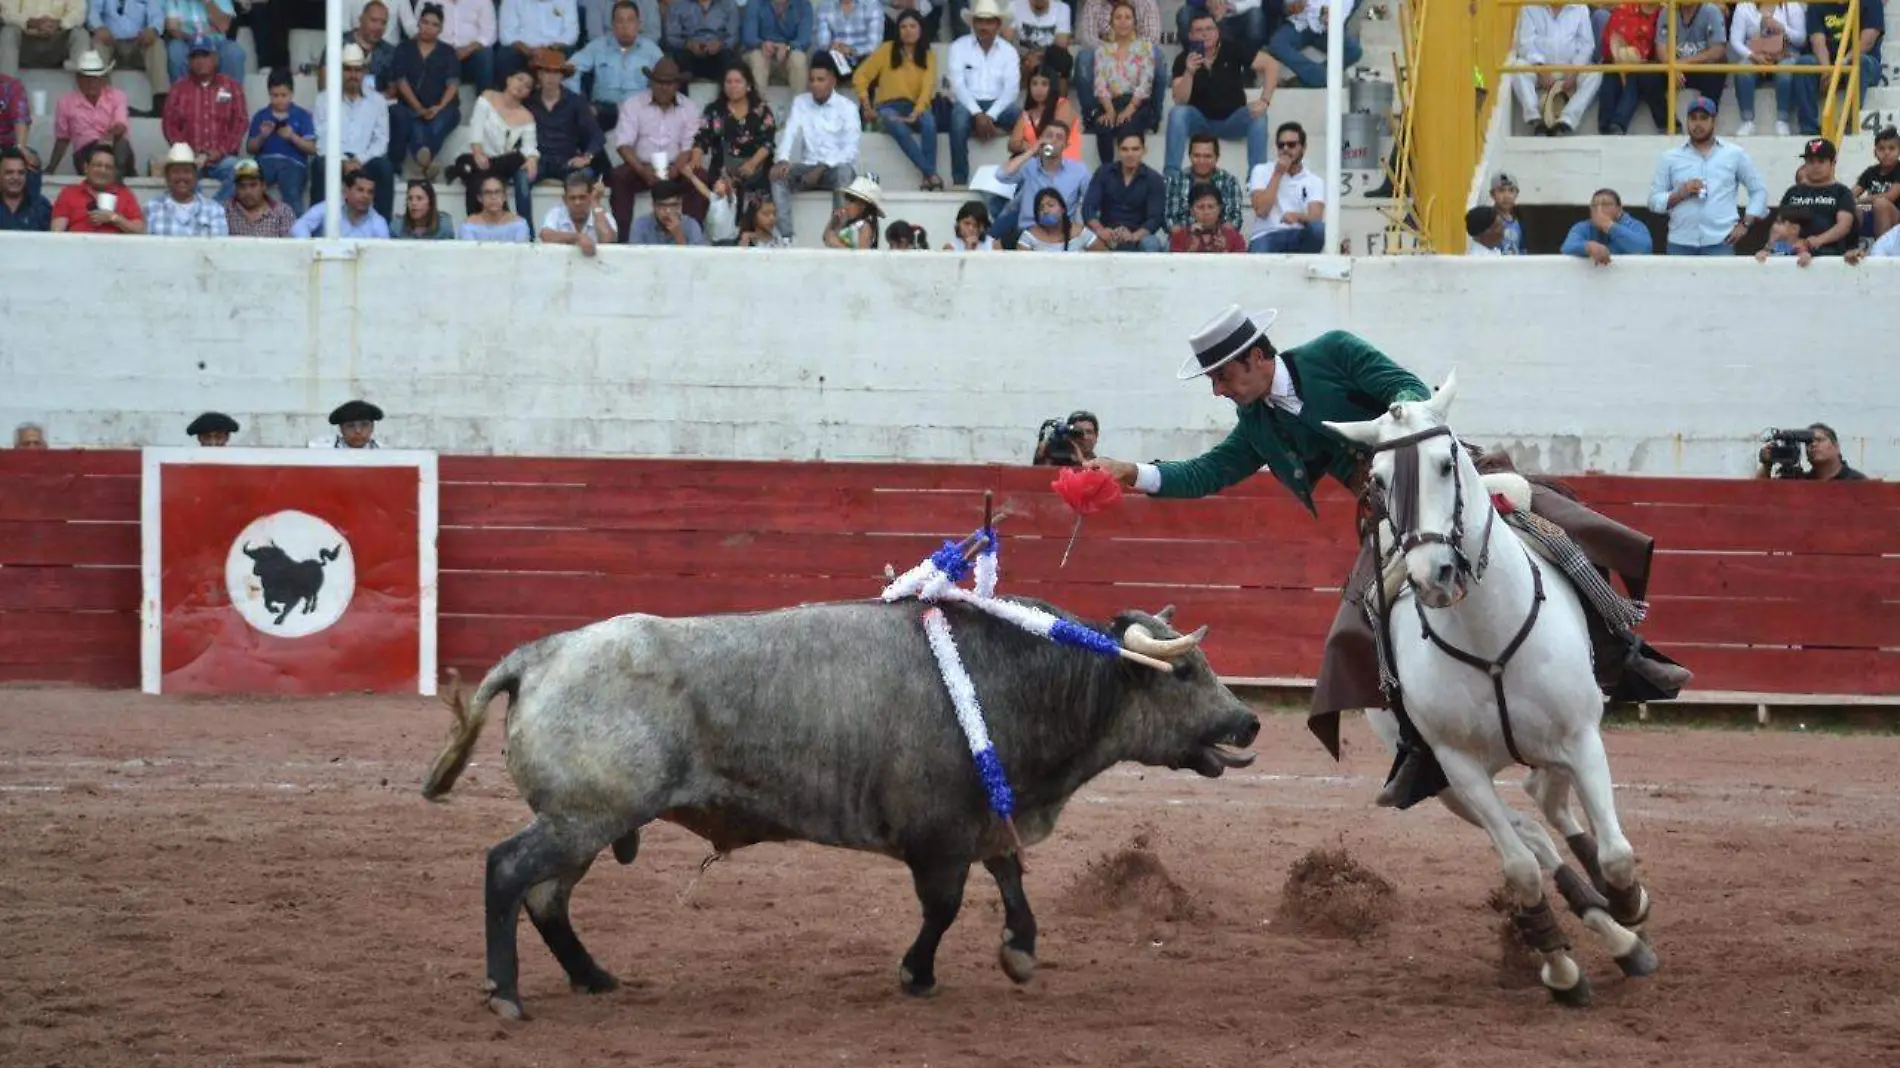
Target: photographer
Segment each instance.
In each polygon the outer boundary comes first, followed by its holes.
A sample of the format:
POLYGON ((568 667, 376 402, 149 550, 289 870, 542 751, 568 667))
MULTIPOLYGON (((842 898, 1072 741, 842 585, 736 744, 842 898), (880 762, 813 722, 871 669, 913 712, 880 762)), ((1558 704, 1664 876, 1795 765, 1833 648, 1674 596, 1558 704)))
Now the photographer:
POLYGON ((1099 421, 1094 414, 1085 410, 1077 410, 1063 420, 1048 419, 1041 426, 1032 464, 1039 466, 1058 466, 1073 467, 1095 458, 1095 450, 1099 435, 1099 421))
POLYGON ((1770 430, 1767 444, 1760 450, 1755 477, 1821 481, 1838 480, 1866 480, 1867 476, 1846 464, 1841 455, 1836 432, 1826 424, 1816 423, 1803 430, 1770 430), (1805 443, 1808 469, 1801 468, 1797 447, 1805 443))

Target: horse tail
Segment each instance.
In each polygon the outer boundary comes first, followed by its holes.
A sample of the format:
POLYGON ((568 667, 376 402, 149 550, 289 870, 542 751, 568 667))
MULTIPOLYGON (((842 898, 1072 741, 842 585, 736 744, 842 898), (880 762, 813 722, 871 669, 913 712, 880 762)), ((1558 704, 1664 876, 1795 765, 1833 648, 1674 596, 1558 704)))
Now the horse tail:
POLYGON ((485 725, 488 706, 497 694, 507 692, 511 705, 518 702, 521 677, 527 663, 519 649, 507 656, 484 678, 470 701, 464 702, 459 673, 453 668, 449 668, 450 692, 442 698, 454 717, 449 737, 426 775, 422 785, 422 794, 428 800, 438 800, 449 791, 470 760, 473 748, 485 725))
POLYGON ((322 549, 319 553, 320 564, 326 564, 335 560, 340 556, 340 551, 341 545, 328 549, 322 549))

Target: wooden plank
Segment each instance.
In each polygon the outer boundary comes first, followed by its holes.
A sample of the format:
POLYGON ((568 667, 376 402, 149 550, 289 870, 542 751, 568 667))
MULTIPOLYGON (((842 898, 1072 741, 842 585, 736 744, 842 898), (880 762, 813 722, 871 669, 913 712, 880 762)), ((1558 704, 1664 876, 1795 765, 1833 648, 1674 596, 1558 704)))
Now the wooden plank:
POLYGON ((1900 523, 1839 523, 1830 514, 1824 522, 1807 510, 1778 506, 1722 507, 1697 505, 1611 504, 1598 509, 1604 514, 1653 536, 1661 544, 1677 550, 1758 551, 1858 555, 1900 553, 1900 523))
POLYGON ((1659 599, 1651 602, 1650 618, 1643 624, 1642 634, 1661 646, 1676 642, 1755 645, 1826 646, 1868 649, 1900 645, 1900 602, 1785 602, 1722 600, 1659 599))
POLYGON ((100 450, 78 449, 20 450, 0 450, 0 480, 17 476, 78 475, 102 475, 138 477, 141 472, 141 453, 136 450, 100 450))
POLYGON ((53 684, 66 684, 102 689, 137 689, 141 681, 139 664, 136 657, 111 656, 101 658, 21 663, 0 662, 0 683, 53 684))
POLYGON ((94 476, 74 474, 0 474, 0 521, 41 520, 96 520, 135 523, 139 518, 140 498, 140 478, 136 476, 94 476))
POLYGON ((142 574, 138 567, 92 568, 26 566, 0 567, 0 612, 43 611, 104 611, 139 612, 142 595, 142 574))
POLYGON ((0 523, 0 567, 23 565, 74 565, 139 566, 141 555, 140 525, 135 522, 94 523, 39 520, 0 523))
POLYGON ((795 492, 842 488, 932 490, 957 489, 978 491, 1000 488, 1001 468, 995 466, 891 463, 790 462, 536 457, 443 457, 439 460, 439 477, 443 483, 498 484, 568 484, 649 489, 688 487, 762 489, 795 492))
POLYGON ((57 663, 73 659, 129 659, 136 670, 140 645, 140 621, 137 613, 112 613, 14 612, 0 612, 0 663, 31 664, 38 662, 57 663))
POLYGON ((1900 509, 1900 483, 1873 482, 1831 483, 1792 482, 1746 478, 1682 478, 1617 475, 1557 476, 1590 505, 1655 503, 1681 505, 1697 504, 1739 507, 1784 507, 1824 509, 1831 514, 1838 509, 1900 509))
POLYGON ((1664 551, 1656 553, 1650 588, 1652 597, 1734 598, 1753 601, 1792 600, 1821 604, 1842 601, 1900 600, 1900 557, 1772 554, 1723 554, 1664 551))
POLYGON ((1695 672, 1694 689, 1747 690, 1779 693, 1900 694, 1900 654, 1865 650, 1781 649, 1719 647, 1692 647, 1670 650, 1695 672))

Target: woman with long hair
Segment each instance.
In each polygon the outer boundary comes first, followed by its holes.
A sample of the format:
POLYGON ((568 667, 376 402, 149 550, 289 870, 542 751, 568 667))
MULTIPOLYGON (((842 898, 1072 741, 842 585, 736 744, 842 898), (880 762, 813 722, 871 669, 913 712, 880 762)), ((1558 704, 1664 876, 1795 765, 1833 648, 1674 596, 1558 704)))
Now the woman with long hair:
POLYGON ((420 11, 416 36, 397 45, 387 74, 397 95, 390 109, 391 158, 398 172, 412 155, 426 179, 433 179, 445 139, 460 125, 459 94, 460 63, 455 50, 438 40, 445 20, 442 7, 430 3, 420 11))
POLYGON ((470 214, 459 227, 457 234, 458 240, 527 243, 531 240, 527 220, 507 209, 507 188, 500 176, 489 174, 477 179, 477 198, 480 206, 479 210, 470 214))
POLYGON ((938 132, 931 106, 937 79, 935 54, 924 34, 924 22, 914 9, 905 9, 897 15, 894 37, 880 45, 857 68, 853 77, 865 123, 877 122, 922 174, 922 190, 939 191, 945 186, 937 170, 938 132))
POLYGON ((514 187, 516 213, 525 217, 532 214, 531 189, 538 176, 537 125, 526 103, 534 84, 530 71, 522 70, 511 73, 501 89, 485 91, 478 97, 470 125, 470 151, 458 157, 449 175, 464 182, 467 212, 473 214, 481 209, 479 190, 485 177, 493 176, 514 187))
POLYGON ((1017 251, 1065 252, 1107 251, 1107 246, 1097 242, 1095 234, 1086 228, 1074 224, 1061 194, 1051 187, 1038 192, 1033 203, 1035 215, 1033 225, 1018 236, 1017 251))
POLYGON ((1069 135, 1063 151, 1063 157, 1082 163, 1082 132, 1073 107, 1067 96, 1058 91, 1061 81, 1056 71, 1043 66, 1032 73, 1026 82, 1020 118, 1009 139, 1009 153, 1013 156, 1027 150, 1039 140, 1042 129, 1050 120, 1059 120, 1066 125, 1069 135))
POLYGON ((1105 162, 1115 159, 1115 147, 1121 134, 1150 131, 1157 124, 1159 103, 1152 99, 1155 73, 1153 43, 1137 38, 1135 10, 1129 0, 1115 0, 1110 11, 1110 38, 1096 50, 1094 85, 1095 99, 1089 103, 1089 129, 1096 135, 1099 158, 1105 162))
POLYGON ((702 183, 714 186, 723 177, 736 189, 740 210, 769 195, 771 167, 778 130, 770 107, 762 101, 751 70, 743 63, 732 64, 723 74, 719 96, 705 107, 694 143, 693 168, 703 174, 702 183))
POLYGON ((450 220, 439 212, 436 190, 431 182, 425 179, 414 179, 407 183, 404 213, 392 225, 392 236, 397 239, 426 240, 453 240, 456 234, 450 220))

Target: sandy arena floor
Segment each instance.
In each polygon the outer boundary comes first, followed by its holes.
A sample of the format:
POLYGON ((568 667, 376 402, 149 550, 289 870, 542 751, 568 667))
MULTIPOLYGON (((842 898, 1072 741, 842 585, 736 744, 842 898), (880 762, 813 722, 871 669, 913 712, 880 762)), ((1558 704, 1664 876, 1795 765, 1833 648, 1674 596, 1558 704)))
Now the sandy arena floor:
POLYGON ((1900 738, 1623 729, 1609 737, 1623 817, 1656 900, 1654 938, 1664 969, 1653 981, 1627 982, 1575 921, 1565 920, 1597 991, 1593 1009, 1559 1009, 1523 970, 1501 979, 1498 919, 1483 902, 1500 877, 1488 842, 1435 806, 1400 815, 1370 807, 1380 766, 1363 723, 1348 728, 1355 750, 1336 768, 1293 716, 1269 717, 1258 767, 1212 783, 1189 774, 1115 769, 1080 794, 1054 839, 1031 852, 1028 888, 1041 924, 1041 972, 1019 990, 994 966, 1001 905, 980 869, 939 959, 940 997, 920 1002, 897 993, 896 966, 918 923, 906 870, 891 861, 805 846, 742 850, 695 879, 704 844, 669 824, 650 829, 633 868, 601 861, 574 897, 577 930, 624 988, 601 998, 573 994, 530 926, 522 924, 523 993, 535 1020, 506 1026, 482 1008, 482 852, 527 817, 497 763, 501 732, 491 729, 448 805, 424 803, 415 788, 448 723, 444 709, 426 700, 193 701, 71 691, 0 689, 0 961, 0 1066, 498 1065, 1364 1065, 1384 1068, 1585 1063, 1671 1067, 1900 1064, 1900 798, 1893 787, 1900 738), (1384 931, 1360 941, 1289 934, 1277 912, 1289 868, 1312 848, 1340 847, 1397 885, 1397 911, 1384 931), (1133 887, 1117 908, 1096 877, 1141 835, 1154 885, 1133 887))

